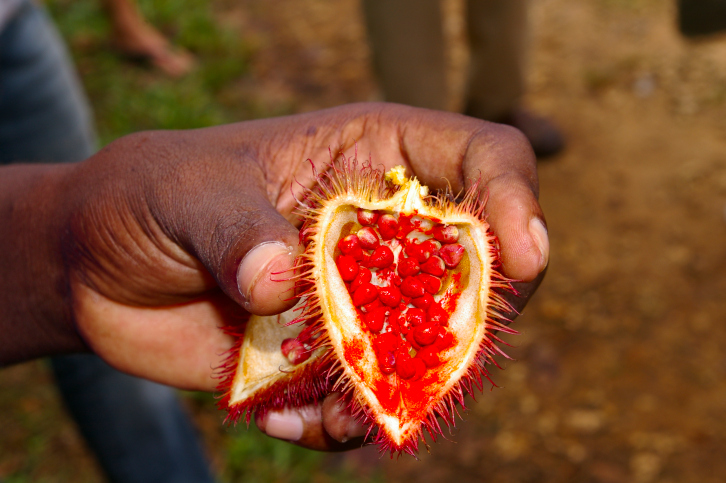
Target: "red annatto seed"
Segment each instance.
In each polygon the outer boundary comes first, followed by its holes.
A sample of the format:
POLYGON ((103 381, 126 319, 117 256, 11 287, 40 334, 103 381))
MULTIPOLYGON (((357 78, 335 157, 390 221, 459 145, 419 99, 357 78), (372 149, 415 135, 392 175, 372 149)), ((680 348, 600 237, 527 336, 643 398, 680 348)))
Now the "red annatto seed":
POLYGON ((384 324, 387 310, 385 307, 378 307, 378 308, 369 313, 365 316, 366 327, 372 332, 377 333, 382 329, 384 324))
POLYGON ((448 268, 455 268, 460 262, 464 255, 465 249, 461 244, 455 243, 454 244, 444 245, 439 251, 440 256, 448 268))
POLYGON ((404 258, 400 259, 397 266, 398 272, 401 277, 413 276, 418 274, 420 270, 419 263, 415 259, 411 258, 404 258))
POLYGON ((454 225, 437 225, 433 230, 433 235, 435 239, 440 241, 443 243, 454 243, 458 241, 459 237, 459 232, 458 228, 454 225))
POLYGON ((449 319, 449 314, 446 310, 442 308, 440 304, 434 303, 429 306, 428 311, 428 321, 432 323, 437 324, 444 326, 448 325, 449 319))
POLYGON ((394 260, 394 256, 392 250, 387 246, 383 245, 377 247, 371 255, 369 263, 370 266, 381 269, 385 268, 391 265, 394 260))
POLYGON ((446 349, 450 347, 454 344, 454 339, 453 334, 443 327, 439 325, 439 331, 437 335, 436 341, 434 342, 434 346, 437 350, 441 351, 446 349))
POLYGON ((352 255, 356 253, 361 247, 359 239, 356 234, 350 234, 343 238, 338 242, 338 246, 342 253, 346 255, 352 255))
POLYGON ((421 350, 422 346, 416 341, 414 335, 414 330, 416 329, 411 329, 405 336, 406 339, 414 349, 419 350, 421 350))
POLYGON ((348 254, 356 260, 362 263, 363 261, 367 259, 368 255, 359 245, 352 253, 348 254))
POLYGON ((396 355, 394 350, 380 350, 376 354, 381 372, 385 374, 390 374, 394 372, 396 364, 396 355))
POLYGON ((374 349, 379 365, 379 369, 385 374, 389 374, 394 372, 396 363, 396 352, 398 348, 398 337, 394 334, 390 332, 386 332, 377 336, 374 340, 374 349))
POLYGON ((412 216, 400 215, 398 221, 399 229, 395 236, 396 238, 401 240, 405 239, 410 232, 416 229, 416 226, 411 222, 412 216))
POLYGON ((409 323, 414 327, 425 323, 426 319, 426 315, 424 311, 419 308, 408 308, 405 314, 405 316, 409 323))
POLYGON ((379 230, 381 237, 385 240, 389 240, 394 238, 398 231, 398 222, 395 217, 389 214, 385 214, 379 217, 378 224, 379 230))
POLYGON ((357 213, 357 217, 358 221, 361 225, 368 226, 374 225, 379 218, 379 214, 374 211, 363 209, 358 209, 357 213))
POLYGON ((377 299, 372 302, 368 304, 361 306, 361 311, 364 313, 369 313, 378 308, 382 306, 382 304, 379 299, 377 299))
POLYGON ((360 267, 358 273, 356 277, 351 284, 350 291, 353 292, 359 288, 363 283, 370 282, 372 279, 372 275, 371 271, 364 267, 360 267))
POLYGON ((423 348, 417 353, 416 357, 421 359, 423 361, 427 368, 432 368, 438 366, 441 362, 441 360, 438 351, 435 347, 430 345, 423 348))
POLYGON ((400 312, 396 309, 387 308, 388 315, 385 317, 391 332, 396 333, 400 333, 400 328, 399 321, 401 320, 400 316, 400 312))
POLYGON ((395 274, 391 276, 391 281, 393 285, 400 286, 402 283, 402 278, 399 276, 395 274))
POLYGON ((379 295, 379 300, 385 305, 392 307, 397 307, 401 300, 401 293, 398 287, 394 286, 390 286, 386 287, 378 287, 379 295))
POLYGON ((415 307, 426 310, 434 301, 433 296, 427 293, 420 297, 415 298, 410 301, 415 307))
POLYGON ((412 298, 423 296, 426 290, 420 280, 416 277, 409 276, 409 277, 404 278, 402 283, 400 287, 402 294, 408 297, 414 297, 412 298))
POLYGON ((414 357, 412 362, 416 370, 416 372, 413 378, 413 380, 417 380, 421 378, 426 373, 427 369, 425 364, 420 358, 416 357, 414 357))
POLYGON ((387 375, 391 374, 395 372, 395 368, 396 362, 394 353, 390 352, 385 354, 380 355, 379 360, 379 368, 382 373, 387 375))
POLYGON ((379 368, 383 374, 389 375, 395 372, 395 355, 391 353, 392 354, 388 354, 388 358, 385 360, 394 365, 385 365, 379 361, 379 368))
POLYGON ((386 351, 394 352, 398 347, 399 343, 399 339, 394 333, 390 332, 386 332, 377 336, 374 341, 374 348, 375 352, 388 352, 386 351))
POLYGON ((438 251, 441 248, 442 244, 438 241, 432 238, 430 239, 425 240, 427 241, 422 242, 422 247, 426 247, 425 248, 433 253, 438 251))
POLYGON ((426 323, 418 326, 413 330, 413 334, 414 338, 419 345, 423 346, 427 346, 432 344, 436 341, 438 334, 439 325, 431 323, 426 323))
POLYGON ((425 291, 430 294, 434 294, 438 293, 441 288, 441 281, 439 278, 429 274, 423 273, 415 277, 420 281, 423 286, 425 291))
POLYGON ((444 276, 446 268, 444 261, 438 256, 433 256, 420 266, 422 272, 430 274, 439 277, 444 276))
POLYGON ((405 243, 404 252, 408 257, 417 260, 417 257, 415 256, 420 248, 418 240, 414 238, 407 238, 404 243, 405 243))
POLYGON ((409 354, 403 354, 399 353, 397 356, 397 373, 401 379, 416 380, 420 379, 427 371, 425 364, 420 358, 416 357, 411 358, 409 354), (400 370, 407 375, 411 373, 413 374, 409 377, 404 377, 399 371, 400 370), (400 365, 408 366, 399 370, 400 365))
POLYGON ((405 252, 409 257, 414 259, 421 264, 425 262, 430 258, 432 254, 435 249, 435 246, 429 243, 423 242, 424 243, 419 243, 415 241, 411 241, 405 248, 405 252))
POLYGON ((416 366, 413 362, 414 359, 410 357, 411 356, 404 352, 398 352, 397 357, 396 374, 402 379, 406 380, 411 379, 416 375, 416 366))
POLYGON ((419 263, 424 263, 432 256, 434 251, 436 248, 430 244, 426 243, 422 243, 418 252, 416 258, 419 263))
POLYGON ((359 240, 361 247, 365 249, 375 249, 380 244, 379 241, 378 236, 374 229, 370 227, 365 227, 357 232, 357 236, 359 240))
POLYGON ((339 255, 336 261, 336 265, 340 274, 342 279, 347 282, 352 282, 356 277, 359 271, 359 266, 355 259, 349 256, 345 255, 339 255))
POLYGON ((362 284, 353 294, 352 298, 354 306, 360 306, 368 304, 376 300, 378 296, 378 292, 376 287, 372 283, 367 282, 362 284))
POLYGON ((281 346, 281 350, 283 354, 292 364, 296 365, 301 363, 310 358, 311 352, 305 349, 302 343, 298 340, 294 338, 289 338, 282 341, 281 346))
POLYGON ((401 317, 397 320, 399 320, 399 329, 401 333, 405 336, 409 333, 412 327, 411 326, 410 322, 403 317, 401 317))

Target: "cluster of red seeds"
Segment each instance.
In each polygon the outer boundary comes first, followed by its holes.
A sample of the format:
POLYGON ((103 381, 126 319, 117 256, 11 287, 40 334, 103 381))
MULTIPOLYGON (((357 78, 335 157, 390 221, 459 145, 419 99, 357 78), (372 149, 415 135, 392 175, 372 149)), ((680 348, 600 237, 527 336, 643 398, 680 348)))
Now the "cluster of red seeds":
POLYGON ((441 292, 443 276, 460 263, 465 253, 464 247, 458 243, 459 234, 457 226, 432 223, 423 224, 421 218, 359 209, 356 217, 361 226, 357 231, 342 238, 337 245, 341 252, 335 260, 342 279, 346 282, 353 304, 366 328, 375 335, 374 346, 380 370, 385 374, 396 372, 401 379, 418 379, 429 369, 441 364, 440 353, 455 343, 453 335, 447 328, 450 314, 434 296, 441 292))

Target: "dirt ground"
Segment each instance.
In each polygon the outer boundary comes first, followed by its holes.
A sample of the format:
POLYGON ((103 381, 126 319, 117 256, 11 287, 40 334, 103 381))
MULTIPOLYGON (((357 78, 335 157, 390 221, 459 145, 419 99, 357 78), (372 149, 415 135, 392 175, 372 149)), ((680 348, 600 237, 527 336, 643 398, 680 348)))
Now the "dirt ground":
MULTIPOLYGON (((557 121, 569 141, 565 153, 540 163, 541 201, 547 217, 551 246, 550 272, 534 299, 514 325, 522 334, 510 337, 514 361, 493 375, 499 387, 480 395, 450 439, 436 444, 419 459, 381 460, 367 449, 331 459, 360 465, 362 474, 372 465, 382 467, 388 481, 444 482, 720 482, 726 478, 726 374, 726 238, 726 36, 687 41, 676 32, 674 2, 659 0, 540 0, 532 3, 532 47, 527 104, 557 121)), ((348 102, 378 99, 357 0, 276 0, 272 9, 268 0, 215 2, 221 21, 239 29, 255 46, 252 73, 239 82, 234 95, 252 97, 267 111, 307 111, 348 102)), ((6 371, 0 403, 26 415, 24 405, 44 404, 54 396, 41 384, 32 397, 13 393, 13 378, 47 377, 33 365, 6 371)), ((447 25, 452 41, 452 82, 460 82, 467 52, 461 42, 460 2, 451 0, 447 25)), ((74 465, 90 464, 76 436, 66 426, 55 444, 63 444, 74 465)), ((460 87, 452 86, 452 105, 457 105, 460 87)), ((27 435, 19 433, 13 436, 20 444, 27 435)), ((206 432, 213 445, 213 429, 206 432)))

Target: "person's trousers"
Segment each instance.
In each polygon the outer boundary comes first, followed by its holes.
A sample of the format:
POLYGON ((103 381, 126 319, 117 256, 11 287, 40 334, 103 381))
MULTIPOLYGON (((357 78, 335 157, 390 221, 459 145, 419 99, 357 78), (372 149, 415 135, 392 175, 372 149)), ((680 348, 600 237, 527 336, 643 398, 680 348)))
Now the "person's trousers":
MULTIPOLYGON (((134 483, 209 482, 213 481, 196 434, 173 389, 118 372, 91 353, 53 357, 50 362, 63 401, 110 481, 134 483)), ((78 162, 94 154, 96 141, 89 107, 62 41, 44 11, 27 1, 0 32, 0 165, 15 162, 78 162)))
MULTIPOLYGON (((442 110, 448 107, 446 61, 441 0, 363 0, 363 6, 375 69, 386 101, 442 110)), ((466 21, 471 57, 467 89, 466 112, 480 118, 494 120, 499 119, 516 106, 525 91, 525 61, 528 39, 527 14, 527 0, 466 0, 466 21)))

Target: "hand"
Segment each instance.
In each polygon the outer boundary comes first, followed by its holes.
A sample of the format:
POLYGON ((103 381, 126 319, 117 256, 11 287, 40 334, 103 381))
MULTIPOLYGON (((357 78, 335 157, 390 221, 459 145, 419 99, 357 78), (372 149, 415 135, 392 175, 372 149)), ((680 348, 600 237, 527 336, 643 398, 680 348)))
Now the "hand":
MULTIPOLYGON (((233 323, 246 312, 274 315, 290 307, 283 294, 290 284, 271 281, 271 273, 289 269, 297 253, 297 221, 293 212, 300 189, 293 180, 311 188, 315 181, 306 159, 311 158, 319 169, 328 161, 328 148, 350 155, 356 142, 360 159, 372 158, 373 164, 388 168, 401 164, 431 188, 461 190, 480 177, 482 197, 489 196, 486 210, 492 230, 500 238, 504 274, 535 286, 548 260, 547 234, 538 202, 535 158, 525 138, 515 129, 458 115, 387 104, 357 104, 306 114, 183 132, 145 132, 120 139, 80 165, 54 169, 44 177, 52 208, 46 208, 52 229, 38 253, 62 254, 60 261, 50 254, 46 263, 54 286, 38 288, 65 309, 41 316, 39 324, 73 323, 87 345, 112 365, 129 373, 183 388, 212 391, 217 383, 212 374, 233 342, 218 328, 233 323)), ((321 410, 299 411, 293 416, 296 432, 284 435, 308 447, 334 450, 340 440, 360 434, 330 396, 321 410)), ((274 436, 268 418, 259 425, 274 436)))

